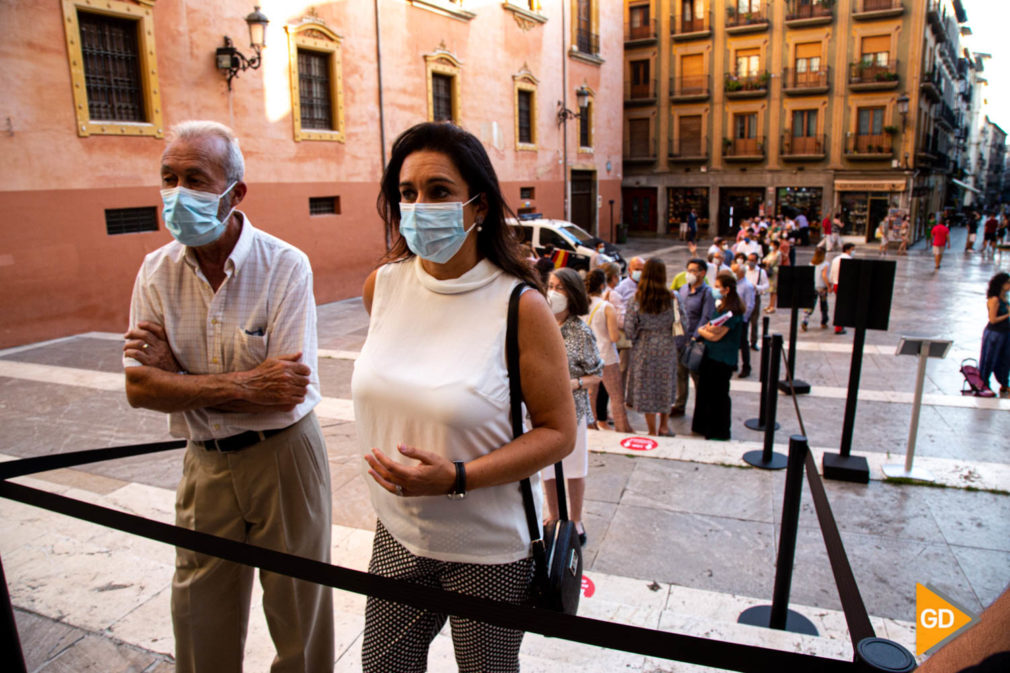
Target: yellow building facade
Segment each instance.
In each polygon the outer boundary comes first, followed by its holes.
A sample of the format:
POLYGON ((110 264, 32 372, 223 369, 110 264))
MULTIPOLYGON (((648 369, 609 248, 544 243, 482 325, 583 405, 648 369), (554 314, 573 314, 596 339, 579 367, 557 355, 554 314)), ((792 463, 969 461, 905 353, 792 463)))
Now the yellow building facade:
POLYGON ((841 214, 845 235, 873 238, 878 222, 893 209, 910 210, 917 233, 926 226, 926 214, 942 207, 944 182, 926 183, 916 173, 916 151, 933 111, 922 109, 920 86, 923 74, 930 71, 926 50, 926 0, 625 0, 625 119, 623 217, 632 232, 676 233, 692 207, 697 210, 702 235, 735 235, 743 218, 802 210, 813 224, 832 212, 841 214))

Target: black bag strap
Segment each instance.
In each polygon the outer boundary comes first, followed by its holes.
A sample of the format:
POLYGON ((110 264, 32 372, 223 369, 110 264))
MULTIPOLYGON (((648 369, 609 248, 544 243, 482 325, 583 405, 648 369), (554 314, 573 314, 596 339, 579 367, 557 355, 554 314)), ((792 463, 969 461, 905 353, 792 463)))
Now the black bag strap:
MULTIPOLYGON (((518 317, 519 299, 524 290, 531 286, 520 282, 513 290, 509 301, 506 334, 506 357, 510 391, 510 409, 514 438, 523 435, 522 396, 519 362, 518 329, 518 317)), ((546 554, 541 527, 536 515, 530 479, 526 478, 520 482, 535 561, 538 567, 546 568, 546 554)), ((555 465, 555 479, 558 495, 559 513, 562 519, 568 519, 565 486, 561 461, 555 465)))

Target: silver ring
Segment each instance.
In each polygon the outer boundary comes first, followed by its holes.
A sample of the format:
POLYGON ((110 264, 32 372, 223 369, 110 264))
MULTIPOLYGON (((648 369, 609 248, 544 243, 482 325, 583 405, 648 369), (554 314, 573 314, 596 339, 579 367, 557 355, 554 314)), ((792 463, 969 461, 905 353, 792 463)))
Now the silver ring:
POLYGON ((396 495, 403 498, 403 494, 404 495, 402 486, 398 484, 395 485, 396 495))
POLYGON ((145 342, 142 346, 142 349, 146 349, 149 348, 149 344, 145 342))

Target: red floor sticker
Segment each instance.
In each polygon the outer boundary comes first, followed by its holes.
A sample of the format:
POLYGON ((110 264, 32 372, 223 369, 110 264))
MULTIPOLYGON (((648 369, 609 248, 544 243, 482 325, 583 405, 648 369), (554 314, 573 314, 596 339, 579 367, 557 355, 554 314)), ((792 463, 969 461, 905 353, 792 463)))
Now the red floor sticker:
POLYGON ((655 450, 658 445, 656 441, 648 438, 635 436, 623 439, 620 443, 623 448, 631 450, 642 451, 655 450))
POLYGON ((581 580, 582 595, 586 598, 590 598, 594 595, 595 591, 595 584, 584 574, 581 580))

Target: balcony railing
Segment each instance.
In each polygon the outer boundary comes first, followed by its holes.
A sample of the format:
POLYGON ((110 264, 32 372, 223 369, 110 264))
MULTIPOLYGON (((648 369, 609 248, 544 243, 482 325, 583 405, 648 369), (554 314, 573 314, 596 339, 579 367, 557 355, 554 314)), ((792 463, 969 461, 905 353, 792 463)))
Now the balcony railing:
POLYGON ((671 36, 676 40, 681 39, 688 39, 692 36, 700 38, 711 31, 711 12, 706 12, 701 16, 688 19, 682 16, 678 17, 672 16, 670 18, 671 36))
POLYGON ((737 7, 727 7, 727 13, 726 24, 727 32, 735 33, 765 30, 769 24, 769 20, 767 16, 767 7, 764 2, 754 11, 739 11, 737 7))
POLYGON ((759 160, 765 157, 765 144, 763 136, 746 138, 726 138, 723 142, 723 156, 730 160, 759 160))
POLYGON ((656 160, 656 139, 653 137, 646 142, 640 141, 633 142, 629 139, 625 140, 623 148, 623 160, 626 162, 651 162, 656 160))
POLYGON ((671 98, 684 100, 686 99, 703 100, 711 95, 710 75, 693 75, 676 78, 670 78, 670 94, 671 98))
POLYGON ((833 3, 826 3, 819 0, 788 0, 785 19, 788 25, 792 23, 810 24, 807 20, 814 20, 823 19, 829 22, 833 17, 833 3))
POLYGON ((936 120, 940 123, 944 125, 950 130, 955 130, 958 126, 956 115, 948 104, 944 100, 937 107, 936 120))
POLYGON ((625 23, 625 41, 628 42, 652 40, 657 37, 657 21, 653 19, 641 25, 632 25, 629 23, 625 23))
POLYGON ((668 155, 671 161, 688 162, 695 161, 702 162, 708 160, 708 155, 707 144, 704 138, 699 138, 690 140, 670 138, 668 142, 668 155))
POLYGON ((803 71, 787 68, 783 69, 783 88, 785 92, 793 95, 807 93, 820 93, 826 91, 830 86, 829 82, 830 66, 821 66, 815 70, 808 69, 803 71))
POLYGON ((740 98, 759 97, 767 94, 770 78, 770 74, 766 72, 756 75, 738 76, 726 74, 724 78, 724 89, 728 98, 740 98))
POLYGON ((853 4, 853 18, 862 21, 899 15, 903 13, 904 9, 902 0, 855 0, 853 4))
POLYGON ((643 83, 634 83, 630 81, 625 83, 625 102, 635 102, 637 101, 645 102, 656 98, 656 91, 657 87, 655 78, 643 83))
POLYGON ((846 150, 846 153, 850 159, 857 158, 862 155, 866 158, 879 158, 890 157, 893 153, 893 137, 889 134, 884 133, 882 134, 870 134, 854 135, 850 137, 846 150))
POLYGON ((920 91, 927 96, 934 103, 941 101, 940 82, 940 76, 937 70, 934 69, 923 72, 920 84, 920 91))
POLYGON ((581 52, 593 55, 599 55, 599 35, 591 32, 587 29, 579 28, 576 35, 576 48, 581 52))
POLYGON ((894 61, 885 65, 860 61, 850 65, 849 84, 854 90, 865 89, 878 89, 897 88, 899 79, 898 70, 898 62, 894 61))
POLYGON ((781 153, 784 158, 791 158, 795 159, 804 158, 814 158, 818 159, 822 158, 826 155, 827 141, 826 135, 808 136, 795 136, 788 132, 781 137, 781 153))

